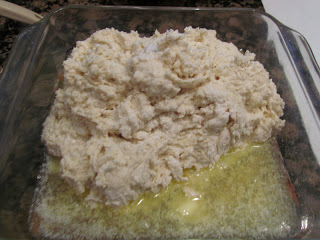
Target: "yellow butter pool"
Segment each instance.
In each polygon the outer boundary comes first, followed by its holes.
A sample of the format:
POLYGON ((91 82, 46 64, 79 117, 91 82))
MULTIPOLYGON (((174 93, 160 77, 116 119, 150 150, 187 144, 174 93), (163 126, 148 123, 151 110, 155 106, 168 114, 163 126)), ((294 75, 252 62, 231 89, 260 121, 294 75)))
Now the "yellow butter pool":
POLYGON ((123 238, 127 239, 146 238, 252 238, 256 239, 289 237, 296 229, 298 221, 296 210, 296 204, 286 184, 287 179, 283 171, 283 165, 276 154, 277 150, 271 142, 262 144, 252 145, 229 153, 222 157, 214 167, 196 171, 194 169, 188 170, 184 173, 190 180, 183 182, 174 182, 157 194, 148 193, 126 206, 117 208, 100 205, 93 209, 84 201, 83 196, 77 194, 58 176, 59 168, 59 162, 55 159, 49 159, 37 196, 35 198, 34 208, 31 217, 31 228, 35 235, 73 239, 104 239, 123 238))

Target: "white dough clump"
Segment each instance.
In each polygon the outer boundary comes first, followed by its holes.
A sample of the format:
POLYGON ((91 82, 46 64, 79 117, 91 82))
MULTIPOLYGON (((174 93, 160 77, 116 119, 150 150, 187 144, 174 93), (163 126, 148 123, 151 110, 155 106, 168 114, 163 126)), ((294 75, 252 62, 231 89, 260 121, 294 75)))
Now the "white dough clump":
POLYGON ((183 170, 194 167, 198 169, 213 165, 220 157, 231 149, 243 146, 249 142, 262 142, 267 140, 283 128, 284 121, 279 118, 283 115, 284 102, 276 92, 276 87, 261 63, 254 61, 255 54, 248 52, 244 54, 231 43, 222 42, 216 38, 216 31, 187 27, 183 34, 169 29, 164 35, 156 31, 154 35, 148 38, 139 37, 137 32, 126 33, 111 29, 105 29, 97 32, 87 39, 78 42, 71 55, 64 63, 64 78, 63 87, 56 92, 56 98, 50 114, 45 121, 42 137, 49 154, 61 157, 61 176, 80 193, 88 192, 86 200, 93 204, 102 202, 107 205, 120 206, 138 198, 139 195, 147 191, 157 192, 168 185, 174 179, 184 182, 183 170))

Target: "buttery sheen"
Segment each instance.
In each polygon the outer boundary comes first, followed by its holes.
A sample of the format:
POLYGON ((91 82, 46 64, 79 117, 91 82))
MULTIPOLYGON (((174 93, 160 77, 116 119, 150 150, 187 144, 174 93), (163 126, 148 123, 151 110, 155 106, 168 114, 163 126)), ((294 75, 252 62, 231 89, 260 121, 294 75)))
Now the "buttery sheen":
POLYGON ((222 157, 217 163, 210 168, 205 168, 199 171, 192 169, 183 172, 184 176, 188 177, 188 181, 174 182, 158 193, 147 192, 134 201, 125 206, 119 207, 107 207, 100 203, 93 209, 84 199, 83 195, 78 194, 58 176, 60 169, 59 160, 50 158, 46 166, 34 207, 31 219, 31 229, 39 235, 51 238, 74 239, 112 239, 116 238, 133 239, 153 239, 157 238, 170 239, 177 238, 181 239, 190 238, 250 238, 258 239, 273 238, 286 238, 293 235, 298 222, 295 202, 286 184, 287 179, 284 174, 284 167, 276 154, 277 150, 274 145, 268 143, 252 145, 230 152, 222 157))

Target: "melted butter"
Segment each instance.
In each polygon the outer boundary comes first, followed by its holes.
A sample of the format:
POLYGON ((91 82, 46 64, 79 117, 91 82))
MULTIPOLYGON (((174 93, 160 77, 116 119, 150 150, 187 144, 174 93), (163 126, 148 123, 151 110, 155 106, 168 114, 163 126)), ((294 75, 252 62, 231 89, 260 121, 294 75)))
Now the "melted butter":
POLYGON ((295 204, 285 183, 286 179, 283 174, 283 167, 274 153, 276 149, 268 143, 258 145, 253 145, 229 153, 222 157, 212 168, 208 168, 197 171, 190 169, 185 171, 184 175, 188 177, 188 181, 174 182, 164 189, 157 193, 146 193, 135 201, 123 207, 116 208, 99 205, 93 209, 65 183, 57 176, 59 165, 58 160, 51 160, 47 165, 46 177, 41 186, 39 200, 35 207, 33 215, 41 218, 38 230, 39 234, 47 237, 76 238, 83 237, 88 239, 93 238, 97 239, 105 237, 112 238, 202 238, 206 237, 241 238, 280 238, 292 236, 298 221, 295 204))

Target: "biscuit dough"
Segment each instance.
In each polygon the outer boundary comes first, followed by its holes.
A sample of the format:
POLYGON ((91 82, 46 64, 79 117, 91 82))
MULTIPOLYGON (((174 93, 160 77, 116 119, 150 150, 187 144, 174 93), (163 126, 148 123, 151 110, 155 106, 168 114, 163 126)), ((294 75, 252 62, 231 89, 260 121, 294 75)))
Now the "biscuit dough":
POLYGON ((126 33, 111 29, 100 30, 84 41, 79 41, 69 57, 64 63, 64 78, 63 87, 57 90, 53 107, 44 124, 42 138, 49 154, 61 157, 61 176, 80 193, 85 193, 88 202, 117 206, 124 205, 146 191, 156 192, 165 187, 174 179, 181 181, 187 180, 182 170, 193 167, 199 169, 212 165, 219 160, 220 156, 235 148, 243 146, 249 142, 263 142, 273 136, 283 127, 284 123, 280 118, 283 114, 284 103, 276 91, 276 87, 261 63, 254 60, 255 54, 248 52, 242 53, 231 43, 222 42, 216 38, 216 31, 187 27, 183 33, 171 30, 161 34, 156 31, 154 35, 148 38, 139 37, 137 32, 126 33))

